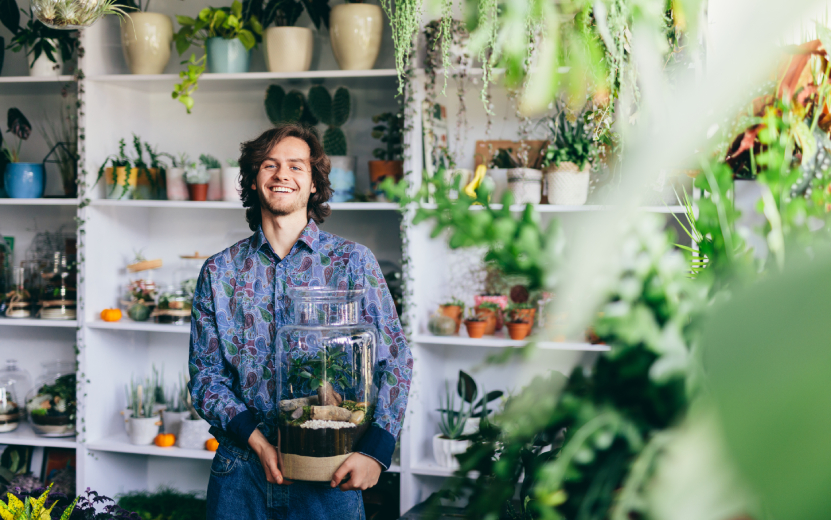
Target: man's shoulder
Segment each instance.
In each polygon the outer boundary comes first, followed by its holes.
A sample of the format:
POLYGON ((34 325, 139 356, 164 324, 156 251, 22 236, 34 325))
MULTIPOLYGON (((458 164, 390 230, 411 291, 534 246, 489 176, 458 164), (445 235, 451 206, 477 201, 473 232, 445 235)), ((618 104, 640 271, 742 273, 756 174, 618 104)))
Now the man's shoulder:
POLYGON ((252 237, 238 241, 238 242, 220 252, 213 255, 208 258, 205 263, 206 268, 214 272, 222 268, 236 267, 239 263, 241 266, 250 251, 252 237))
POLYGON ((337 235, 320 230, 319 235, 319 250, 330 256, 348 257, 354 255, 363 256, 370 251, 366 246, 337 235))

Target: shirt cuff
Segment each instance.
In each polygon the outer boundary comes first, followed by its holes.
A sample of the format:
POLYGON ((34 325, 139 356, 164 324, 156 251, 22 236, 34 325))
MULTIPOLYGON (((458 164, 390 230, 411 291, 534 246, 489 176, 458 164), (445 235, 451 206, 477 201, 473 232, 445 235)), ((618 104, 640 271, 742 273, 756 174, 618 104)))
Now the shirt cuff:
POLYGON ((359 441, 355 451, 372 458, 381 464, 384 470, 389 469, 396 442, 395 438, 391 433, 373 424, 366 432, 359 441))
POLYGON ((230 434, 243 446, 248 446, 248 441, 250 436, 257 427, 259 422, 256 418, 254 413, 247 409, 237 415, 228 423, 226 431, 230 434))

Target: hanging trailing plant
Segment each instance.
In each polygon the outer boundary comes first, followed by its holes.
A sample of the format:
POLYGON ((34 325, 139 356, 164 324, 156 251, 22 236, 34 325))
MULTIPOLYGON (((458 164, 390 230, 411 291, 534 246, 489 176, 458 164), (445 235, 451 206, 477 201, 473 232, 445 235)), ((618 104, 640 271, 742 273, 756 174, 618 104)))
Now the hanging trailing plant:
POLYGON ((380 0, 381 5, 390 21, 391 32, 394 45, 396 67, 399 83, 398 94, 403 95, 413 53, 415 46, 415 41, 420 27, 422 15, 422 0, 380 0))

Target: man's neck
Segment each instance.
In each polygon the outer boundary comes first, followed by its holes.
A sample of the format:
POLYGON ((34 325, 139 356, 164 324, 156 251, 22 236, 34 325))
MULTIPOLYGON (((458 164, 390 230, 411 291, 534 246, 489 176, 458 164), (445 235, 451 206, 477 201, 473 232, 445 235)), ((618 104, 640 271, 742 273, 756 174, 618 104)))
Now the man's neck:
POLYGON ((275 216, 263 210, 262 217, 262 229, 265 237, 268 241, 276 255, 281 259, 287 256, 309 222, 305 212, 297 212, 287 215, 275 216))

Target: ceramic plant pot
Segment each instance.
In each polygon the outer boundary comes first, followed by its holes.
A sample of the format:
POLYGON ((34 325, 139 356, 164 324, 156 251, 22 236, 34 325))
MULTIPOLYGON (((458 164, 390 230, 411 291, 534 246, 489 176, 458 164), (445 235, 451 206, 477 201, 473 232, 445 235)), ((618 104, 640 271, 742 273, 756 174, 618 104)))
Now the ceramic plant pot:
POLYGON ((265 30, 264 36, 265 44, 265 55, 267 67, 270 72, 300 72, 309 70, 313 53, 313 33, 310 29, 302 27, 272 27, 265 30))
POLYGON ((153 200, 158 199, 162 189, 162 175, 158 168, 151 168, 147 169, 136 169, 136 185, 133 198, 139 200, 153 200))
POLYGON ((479 429, 480 422, 481 418, 479 417, 471 417, 466 420, 462 435, 471 435, 476 433, 479 429))
POLYGON ((134 168, 130 169, 128 174, 126 167, 117 167, 114 172, 113 168, 107 168, 104 175, 105 181, 106 199, 132 199, 138 182, 138 169, 134 168))
POLYGON ((542 172, 531 168, 514 168, 508 170, 507 174, 508 180, 508 188, 513 196, 515 204, 539 204, 541 199, 542 189, 542 172))
MULTIPOLYGON (((386 178, 391 178, 399 182, 403 177, 403 161, 388 161, 374 160, 368 162, 370 179, 370 187, 373 192, 381 198, 384 194, 379 188, 381 182, 386 178)), ((350 4, 354 6, 359 4, 350 4)))
POLYGON ((212 168, 207 170, 210 177, 208 182, 207 199, 209 201, 218 201, 222 200, 222 172, 221 168, 212 168))
POLYGON ((522 340, 526 338, 530 333, 532 326, 531 322, 510 322, 506 324, 510 338, 513 340, 522 340))
POLYGON ((162 412, 163 432, 166 433, 171 433, 177 436, 177 439, 180 436, 181 424, 184 419, 189 418, 191 414, 189 411, 179 412, 171 412, 166 410, 162 412))
POLYGON ((496 203, 502 203, 503 196, 508 190, 508 179, 507 175, 508 169, 500 168, 493 168, 487 170, 487 175, 493 182, 493 190, 491 196, 491 202, 496 203))
POLYGON ((129 417, 129 435, 131 444, 138 445, 148 445, 152 444, 156 436, 159 432, 159 428, 162 424, 160 417, 155 416, 147 418, 129 417))
POLYGON ((189 196, 187 184, 184 178, 184 168, 172 168, 167 171, 166 178, 166 194, 168 200, 183 201, 189 200, 189 196))
POLYGON ((189 201, 206 201, 207 199, 208 188, 209 184, 205 183, 206 184, 187 184, 187 188, 189 196, 189 201))
POLYGON ((590 172, 587 164, 581 171, 576 164, 569 162, 564 162, 549 170, 544 173, 545 183, 545 189, 549 204, 560 205, 584 205, 587 200, 590 177, 590 172))
POLYGON ((51 40, 54 48, 53 56, 57 61, 57 63, 51 61, 45 53, 41 53, 36 60, 33 54, 29 54, 29 48, 24 48, 27 55, 27 63, 29 66, 29 75, 35 77, 55 77, 60 75, 63 71, 63 62, 60 56, 60 51, 56 41, 51 40))
POLYGON ((208 422, 202 419, 196 419, 184 418, 181 422, 179 435, 177 441, 177 445, 182 448, 191 449, 205 449, 205 442, 213 436, 209 433, 210 427, 208 422))
POLYGON ((329 178, 333 192, 330 202, 348 202, 354 198, 355 188, 355 166, 356 160, 354 156, 330 156, 331 168, 329 178))
POLYGON ((240 167, 228 167, 223 168, 221 173, 222 185, 222 200, 230 202, 241 203, 240 187, 239 183, 240 167))
POLYGON ((457 455, 466 451, 470 445, 470 441, 464 440, 453 440, 445 438, 443 434, 438 434, 433 437, 433 450, 435 460, 438 466, 454 469, 459 469, 459 462, 456 458, 457 455))
POLYGON ((441 305, 440 308, 441 313, 453 319, 456 324, 455 329, 455 333, 458 334, 462 321, 462 314, 463 310, 461 306, 455 305, 441 305))
POLYGON ((123 417, 124 427, 125 431, 129 436, 130 430, 130 419, 132 416, 132 409, 126 408, 120 413, 123 417))
POLYGON ((489 308, 484 308, 476 307, 475 309, 477 314, 485 319, 485 328, 484 335, 493 335, 497 329, 498 315, 497 311, 489 308))
POLYGON ((173 34, 173 25, 169 16, 160 13, 140 12, 134 12, 126 15, 121 22, 121 41, 125 60, 132 74, 161 74, 164 70, 170 59, 173 34))
POLYGON ((367 70, 373 68, 379 53, 382 37, 384 20, 381 6, 366 4, 346 4, 336 5, 332 8, 329 21, 330 31, 330 39, 334 55, 339 65, 342 70, 367 70))
POLYGON ((45 182, 44 167, 42 163, 7 163, 4 175, 4 188, 9 198, 42 198, 45 187, 45 182))
POLYGON ((248 73, 250 64, 250 51, 246 50, 240 40, 236 38, 228 40, 218 37, 206 39, 206 47, 208 71, 212 73, 248 73))
POLYGON ((481 338, 484 336, 487 325, 487 321, 473 321, 467 320, 464 322, 469 338, 481 338))

